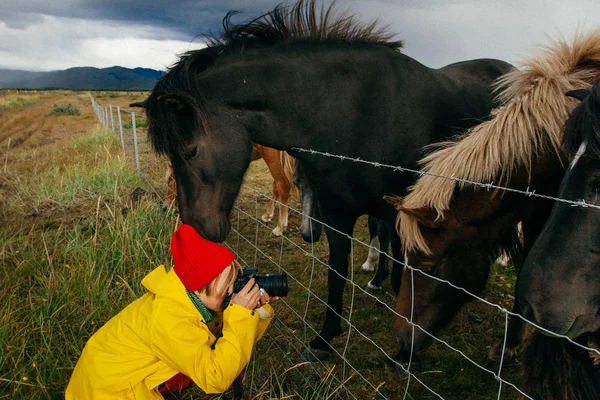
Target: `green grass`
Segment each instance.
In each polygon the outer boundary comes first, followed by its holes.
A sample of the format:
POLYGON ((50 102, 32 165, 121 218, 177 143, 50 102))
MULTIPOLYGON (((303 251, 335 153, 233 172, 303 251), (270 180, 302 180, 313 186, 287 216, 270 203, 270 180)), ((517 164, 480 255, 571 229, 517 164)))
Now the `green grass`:
MULTIPOLYGON (((136 122, 136 128, 145 127, 147 126, 147 118, 141 115, 136 115, 136 119, 135 124, 136 122)), ((130 129, 133 127, 132 122, 129 118, 129 120, 123 122, 123 128, 130 129)))
MULTIPOLYGON (((168 248, 171 234, 178 223, 177 214, 162 212, 160 202, 144 179, 138 178, 130 155, 123 156, 117 134, 98 129, 86 136, 54 149, 27 175, 6 174, 0 182, 7 190, 4 209, 8 221, 0 226, 0 305, 0 399, 61 399, 73 368, 86 341, 100 326, 143 292, 139 281, 158 264, 171 265, 168 248), (133 207, 131 193, 141 186, 148 192, 133 207)), ((398 373, 383 352, 357 333, 356 329, 374 341, 391 357, 397 351, 391 331, 392 319, 385 306, 394 307, 394 299, 388 279, 377 301, 347 284, 344 299, 344 316, 348 316, 351 303, 353 330, 343 323, 343 334, 332 343, 366 379, 368 384, 336 354, 322 365, 305 363, 299 356, 304 340, 311 340, 315 334, 302 321, 307 305, 307 291, 290 278, 290 294, 277 305, 277 318, 259 343, 246 373, 245 388, 252 399, 277 398, 310 399, 347 398, 346 390, 358 398, 382 398, 373 395, 373 386, 389 399, 401 398, 409 382, 409 399, 432 399, 437 398, 413 379, 398 373)), ((242 211, 232 211, 232 227, 244 237, 232 232, 227 241, 245 264, 256 265, 261 273, 278 272, 278 263, 307 286, 313 269, 312 254, 327 261, 327 242, 325 237, 313 246, 302 242, 295 230, 300 223, 299 215, 291 212, 288 239, 277 238, 270 233, 274 223, 256 222, 266 207, 267 200, 244 188, 237 201, 242 211)), ((446 399, 496 399, 498 386, 494 379, 443 345, 435 344, 424 354, 421 367, 416 376, 446 399)), ((490 347, 502 339, 504 316, 481 303, 473 302, 463 309, 451 324, 438 335, 481 364, 490 347)), ((484 296, 509 308, 511 299, 506 296, 514 290, 514 270, 494 266, 484 296)), ((252 163, 246 177, 247 185, 270 196, 271 182, 264 162, 252 163)), ((164 190, 162 162, 149 153, 141 153, 153 186, 164 190)), ((308 301, 307 322, 318 330, 324 320, 325 308, 312 294, 308 301)), ((327 298, 326 268, 316 262, 311 290, 320 297, 327 298)), ((502 376, 512 382, 519 383, 518 364, 512 363, 503 367, 502 376)), ((356 272, 367 254, 365 247, 355 245, 351 261, 356 272)), ((361 241, 368 241, 365 217, 359 220, 355 234, 361 241)), ((180 395, 180 399, 216 399, 192 389, 180 395)), ((354 282, 363 288, 372 276, 354 272, 354 282)), ((517 399, 515 393, 505 388, 503 399, 517 399)), ((22 154, 23 163, 32 158, 30 154, 22 154)), ((147 151, 148 143, 141 141, 140 146, 147 151)), ((295 196, 291 204, 298 209, 295 196)))
POLYGON ((0 282, 5 289, 0 294, 0 301, 3 305, 0 315, 0 398, 60 398, 76 361, 86 341, 93 332, 119 310, 142 293, 140 279, 159 263, 168 263, 168 244, 175 225, 175 218, 166 217, 153 197, 143 197, 132 211, 128 195, 138 179, 135 172, 116 151, 108 134, 101 132, 71 143, 71 151, 77 151, 81 159, 65 160, 64 164, 34 178, 16 195, 24 203, 46 208, 39 214, 39 224, 15 226, 1 229, 0 282), (71 210, 77 210, 76 220, 68 223, 60 220, 71 210), (84 163, 93 158, 96 162, 84 163))
POLYGON ((80 115, 80 113, 77 107, 71 104, 60 104, 55 106, 54 106, 52 110, 50 111, 48 115, 80 115))
POLYGON ((0 98, 0 110, 8 110, 16 108, 21 108, 39 101, 38 97, 27 96, 27 97, 9 95, 3 98, 0 98))
POLYGON ((48 169, 36 172, 31 184, 20 189, 20 197, 24 202, 32 204, 34 208, 51 205, 62 205, 100 198, 117 200, 122 198, 130 188, 140 184, 139 178, 126 167, 127 163, 124 156, 117 152, 119 144, 117 136, 106 131, 100 131, 74 141, 63 149, 64 154, 77 154, 78 159, 69 158, 60 161, 48 169))

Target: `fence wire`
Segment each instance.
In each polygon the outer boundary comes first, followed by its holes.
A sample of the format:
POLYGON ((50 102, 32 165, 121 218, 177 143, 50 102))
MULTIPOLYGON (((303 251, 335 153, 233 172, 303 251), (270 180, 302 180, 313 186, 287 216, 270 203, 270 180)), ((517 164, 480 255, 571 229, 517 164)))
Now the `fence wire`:
MULTIPOLYGON (((514 398, 515 393, 522 398, 532 399, 518 385, 502 377, 509 318, 519 318, 538 330, 563 339, 591 353, 600 354, 599 350, 584 346, 563 335, 556 334, 495 303, 443 279, 438 278, 388 255, 385 249, 376 248, 356 237, 352 237, 316 219, 304 215, 289 204, 290 218, 308 217, 313 225, 318 223, 348 238, 352 242, 348 277, 332 270, 347 283, 344 301, 348 305, 339 316, 347 328, 341 339, 341 347, 336 340, 333 350, 335 361, 323 362, 306 362, 299 355, 307 346, 310 335, 319 335, 318 325, 321 321, 313 315, 317 304, 320 311, 327 306, 320 278, 333 269, 320 257, 314 243, 298 243, 295 232, 283 234, 276 244, 270 236, 271 227, 260 219, 259 206, 274 199, 270 196, 244 184, 232 213, 232 232, 225 243, 237 254, 238 259, 243 265, 259 267, 268 271, 285 272, 290 280, 290 296, 279 300, 275 319, 259 347, 265 346, 281 355, 277 368, 271 365, 276 373, 292 375, 304 382, 305 387, 314 387, 323 376, 328 376, 334 389, 327 397, 352 398, 364 398, 365 394, 378 399, 413 398, 414 384, 423 389, 429 398, 450 399, 437 391, 425 379, 427 374, 411 371, 414 361, 411 348, 410 357, 407 363, 400 363, 392 353, 394 346, 391 331, 382 337, 377 331, 377 326, 364 321, 364 317, 355 303, 358 296, 373 303, 383 319, 401 318, 412 328, 413 337, 417 327, 435 343, 458 356, 477 369, 489 375, 497 384, 497 389, 485 391, 488 395, 497 391, 496 398, 514 398), (414 273, 464 292, 480 304, 500 314, 504 326, 496 330, 502 334, 500 363, 496 370, 492 370, 460 348, 424 329, 413 321, 415 297, 411 298, 410 315, 401 315, 386 301, 366 290, 355 282, 354 271, 355 248, 375 251, 388 257, 410 271, 412 291, 414 297, 414 273), (389 384, 376 376, 370 368, 361 367, 365 351, 356 352, 354 340, 370 346, 378 356, 370 355, 371 359, 378 357, 402 373, 406 380, 402 387, 390 393, 389 384), (341 372, 331 374, 332 363, 342 362, 341 372), (289 253, 300 254, 301 262, 289 262, 289 253)), ((163 198, 164 189, 158 189, 152 184, 165 173, 148 145, 138 153, 137 138, 135 134, 135 113, 117 108, 99 106, 90 94, 94 111, 103 125, 121 136, 121 145, 126 155, 134 151, 138 173, 158 198, 163 198), (123 128, 123 115, 132 118, 131 128, 123 128), (115 129, 115 119, 119 125, 115 129), (113 108, 117 115, 113 117, 113 108)), ((485 183, 469 181, 450 176, 438 176, 443 179, 449 179, 487 189, 500 190, 562 202, 578 207, 600 208, 594 204, 538 194, 528 188, 524 191, 485 183)), ((400 173, 432 174, 417 170, 308 149, 294 148, 294 150, 351 162, 363 163, 378 168, 390 168, 400 173)), ((254 369, 263 359, 255 355, 249 369, 254 369)), ((278 397, 271 388, 267 397, 278 397)))

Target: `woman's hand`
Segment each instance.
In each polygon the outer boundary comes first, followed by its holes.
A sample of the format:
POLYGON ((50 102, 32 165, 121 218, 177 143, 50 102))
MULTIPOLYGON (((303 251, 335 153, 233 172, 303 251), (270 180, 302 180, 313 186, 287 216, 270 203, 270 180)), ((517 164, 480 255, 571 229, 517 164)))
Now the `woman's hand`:
POLYGON ((260 292, 260 296, 259 300, 258 307, 260 307, 265 304, 269 303, 271 301, 275 301, 279 299, 279 297, 278 296, 270 297, 268 293, 263 289, 261 287, 260 292))
POLYGON ((259 287, 255 283, 255 279, 252 277, 240 291, 232 296, 231 301, 236 304, 246 308, 250 310, 254 310, 257 306, 261 297, 259 287))

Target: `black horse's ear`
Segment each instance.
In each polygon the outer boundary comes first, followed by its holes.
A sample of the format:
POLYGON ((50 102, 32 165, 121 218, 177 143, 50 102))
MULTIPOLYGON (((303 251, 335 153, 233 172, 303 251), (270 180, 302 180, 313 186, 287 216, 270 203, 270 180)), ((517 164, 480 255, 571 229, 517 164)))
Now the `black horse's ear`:
POLYGON ((179 95, 175 94, 166 94, 158 97, 157 100, 163 104, 172 107, 178 111, 181 111, 187 108, 192 108, 189 100, 179 95))
POLYGON ((145 101, 143 102, 137 102, 129 104, 129 107, 138 107, 146 109, 145 108, 145 101))
POLYGON ((575 90, 567 91, 566 96, 574 98, 581 101, 586 97, 589 95, 590 91, 589 89, 577 89, 575 90))

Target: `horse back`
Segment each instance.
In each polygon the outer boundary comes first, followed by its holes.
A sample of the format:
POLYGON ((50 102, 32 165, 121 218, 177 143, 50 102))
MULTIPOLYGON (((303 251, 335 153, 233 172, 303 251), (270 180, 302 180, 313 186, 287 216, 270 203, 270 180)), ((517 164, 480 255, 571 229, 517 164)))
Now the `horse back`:
POLYGON ((438 104, 444 109, 446 113, 450 113, 454 116, 461 116, 454 126, 458 133, 475 125, 487 118, 491 110, 499 105, 495 98, 493 89, 495 81, 503 75, 515 68, 509 63, 495 59, 474 59, 451 64, 436 70, 440 87, 445 93, 438 104))

